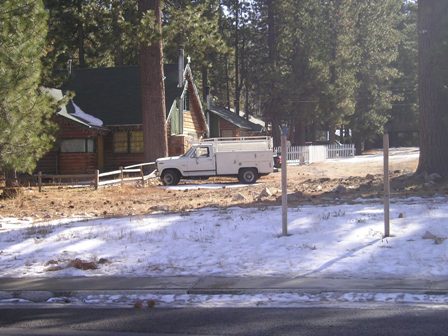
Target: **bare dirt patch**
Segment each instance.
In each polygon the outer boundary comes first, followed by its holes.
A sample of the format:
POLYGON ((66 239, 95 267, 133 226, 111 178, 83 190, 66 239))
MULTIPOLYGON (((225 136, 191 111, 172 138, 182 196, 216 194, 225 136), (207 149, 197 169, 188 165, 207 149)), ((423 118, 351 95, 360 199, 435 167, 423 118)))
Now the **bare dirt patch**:
MULTIPOLYGON (((102 188, 96 191, 90 188, 45 187, 40 194, 35 187, 23 189, 15 198, 0 200, 0 216, 5 217, 32 218, 36 221, 47 221, 53 219, 71 217, 110 217, 134 215, 142 215, 160 212, 190 211, 195 209, 207 207, 256 206, 279 205, 281 201, 280 181, 282 175, 278 172, 261 178, 256 185, 240 188, 227 188, 225 184, 237 182, 232 178, 212 178, 207 181, 180 182, 186 184, 198 184, 217 183, 222 184, 222 188, 214 189, 184 190, 171 190, 163 188, 158 180, 151 181, 150 185, 143 188, 137 185, 131 185, 102 188)), ((372 153, 372 160, 335 160, 303 166, 288 166, 288 180, 289 204, 293 206, 304 204, 323 204, 337 202, 352 202, 359 198, 378 198, 382 196, 383 184, 382 174, 383 168, 381 159, 372 153)), ((413 174, 418 163, 415 156, 408 159, 391 160, 391 192, 393 197, 421 196, 439 194, 446 195, 448 191, 448 183, 441 181, 433 182, 413 174)))

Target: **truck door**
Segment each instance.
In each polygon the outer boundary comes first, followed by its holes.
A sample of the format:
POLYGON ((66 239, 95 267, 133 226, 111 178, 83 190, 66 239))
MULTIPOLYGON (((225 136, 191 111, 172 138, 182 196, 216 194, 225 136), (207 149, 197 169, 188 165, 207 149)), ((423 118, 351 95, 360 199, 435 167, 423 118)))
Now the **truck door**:
POLYGON ((203 145, 199 145, 192 154, 189 160, 188 165, 188 176, 211 176, 216 175, 215 160, 212 146, 203 145))

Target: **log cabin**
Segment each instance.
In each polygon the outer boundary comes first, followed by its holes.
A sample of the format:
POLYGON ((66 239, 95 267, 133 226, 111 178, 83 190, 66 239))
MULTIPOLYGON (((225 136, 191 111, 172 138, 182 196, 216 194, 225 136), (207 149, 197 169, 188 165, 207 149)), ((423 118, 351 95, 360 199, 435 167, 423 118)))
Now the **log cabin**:
MULTIPOLYGON (((114 170, 121 166, 144 163, 142 120, 140 96, 139 66, 127 66, 126 67, 83 69, 74 69, 69 78, 62 88, 63 92, 73 92, 75 96, 69 103, 56 113, 54 119, 59 128, 54 148, 37 163, 36 171, 52 174, 83 174, 92 173, 97 169, 101 171, 114 170)), ((184 153, 191 143, 208 134, 208 126, 189 63, 181 67, 175 64, 164 65, 165 83, 165 95, 167 111, 166 125, 168 132, 169 155, 179 155, 184 153)), ((50 90, 56 99, 62 99, 62 94, 57 90, 50 90)))

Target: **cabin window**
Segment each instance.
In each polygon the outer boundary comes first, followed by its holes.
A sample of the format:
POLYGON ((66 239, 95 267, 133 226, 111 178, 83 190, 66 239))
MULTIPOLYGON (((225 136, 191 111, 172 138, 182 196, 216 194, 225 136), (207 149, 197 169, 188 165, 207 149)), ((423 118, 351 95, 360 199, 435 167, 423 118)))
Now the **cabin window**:
POLYGON ((190 104, 188 91, 187 91, 184 97, 183 102, 183 109, 184 111, 188 111, 190 110, 190 106, 189 106, 190 104))
POLYGON ((114 133, 113 139, 114 147, 114 153, 142 153, 144 148, 143 141, 143 131, 120 131, 114 133))
POLYGON ((143 132, 141 131, 131 131, 129 135, 130 148, 130 152, 133 153, 143 153, 144 146, 143 137, 143 132))
POLYGON ((127 153, 128 151, 128 132, 124 131, 119 131, 121 132, 116 132, 113 134, 113 138, 114 152, 117 153, 127 153))
POLYGON ((94 153, 95 151, 94 139, 83 138, 81 139, 65 139, 61 141, 60 147, 60 151, 64 153, 94 153))

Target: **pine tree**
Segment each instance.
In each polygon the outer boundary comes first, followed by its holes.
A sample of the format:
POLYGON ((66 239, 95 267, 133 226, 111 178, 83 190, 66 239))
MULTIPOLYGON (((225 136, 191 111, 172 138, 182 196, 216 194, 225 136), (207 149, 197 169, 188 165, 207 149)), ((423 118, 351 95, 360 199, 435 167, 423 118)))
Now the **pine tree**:
POLYGON ((330 138, 334 137, 334 133, 335 127, 354 112, 354 94, 357 83, 356 80, 356 61, 358 56, 355 44, 355 20, 358 9, 359 3, 351 0, 332 0, 321 2, 320 15, 320 19, 322 42, 322 49, 320 59, 321 64, 325 66, 322 70, 321 75, 321 92, 319 100, 319 107, 322 126, 330 130, 330 138))
POLYGON ((321 85, 320 82, 327 66, 327 63, 323 61, 322 45, 323 37, 325 31, 322 27, 320 17, 317 13, 321 13, 321 7, 319 3, 313 0, 289 0, 285 6, 285 13, 294 13, 288 16, 286 25, 290 28, 285 31, 286 37, 281 40, 283 41, 282 51, 289 50, 288 62, 290 65, 289 75, 287 77, 286 96, 289 103, 290 117, 291 125, 290 138, 292 143, 300 145, 305 145, 306 139, 306 124, 320 123, 319 102, 321 85))
POLYGON ((392 109, 389 123, 395 132, 390 134, 391 136, 390 140, 392 146, 402 145, 409 146, 415 146, 419 142, 414 131, 418 130, 418 95, 417 91, 418 85, 418 46, 417 23, 417 4, 413 2, 407 2, 402 5, 400 25, 399 24, 400 42, 398 45, 398 57, 395 65, 401 76, 394 81, 391 88, 393 93, 400 96, 401 100, 394 103, 392 109))
POLYGON ((360 154, 363 149, 365 141, 371 139, 378 134, 382 133, 384 126, 390 117, 392 103, 399 99, 391 90, 392 85, 398 74, 395 64, 398 54, 399 37, 398 28, 402 0, 387 0, 380 2, 369 2, 358 4, 359 10, 357 25, 357 45, 360 56, 357 71, 357 79, 359 84, 356 90, 356 104, 355 113, 350 118, 350 123, 357 152, 360 154))
POLYGON ((287 116, 289 109, 287 97, 285 97, 287 83, 286 79, 290 71, 287 62, 287 57, 283 57, 289 52, 282 49, 284 45, 283 40, 285 37, 285 24, 284 1, 258 0, 253 2, 252 26, 251 41, 246 42, 249 47, 246 52, 249 56, 248 68, 246 72, 251 82, 246 85, 252 87, 254 92, 253 96, 258 108, 265 120, 271 124, 272 135, 274 140, 274 145, 279 146, 280 142, 280 126, 282 122, 287 120, 287 116))
POLYGON ((63 72, 60 70, 72 67, 107 67, 127 65, 134 65, 138 63, 138 46, 141 27, 138 21, 138 11, 137 2, 130 0, 104 0, 100 1, 80 0, 44 0, 46 8, 49 14, 49 30, 47 40, 48 53, 45 59, 45 81, 47 85, 57 87, 68 77, 68 71, 63 72))
MULTIPOLYGON (((45 52, 45 41, 47 30, 47 16, 42 1, 12 0, 5 0, 0 3, 0 141, 0 169, 10 177, 12 172, 31 172, 35 167, 37 160, 50 149, 54 139, 51 133, 53 126, 49 119, 56 108, 50 98, 39 88, 42 70, 41 58, 45 52)), ((7 178, 7 185, 11 186, 11 180, 7 178)))
POLYGON ((167 3, 165 8, 166 18, 166 22, 163 34, 165 48, 164 49, 165 57, 172 62, 177 63, 178 51, 181 47, 185 50, 185 54, 191 57, 193 64, 193 69, 201 71, 202 93, 204 100, 207 93, 210 69, 213 73, 212 67, 220 67, 216 60, 219 56, 229 54, 229 49, 220 32, 219 22, 220 16, 220 10, 219 1, 215 0, 201 0, 201 1, 182 3, 167 3))

